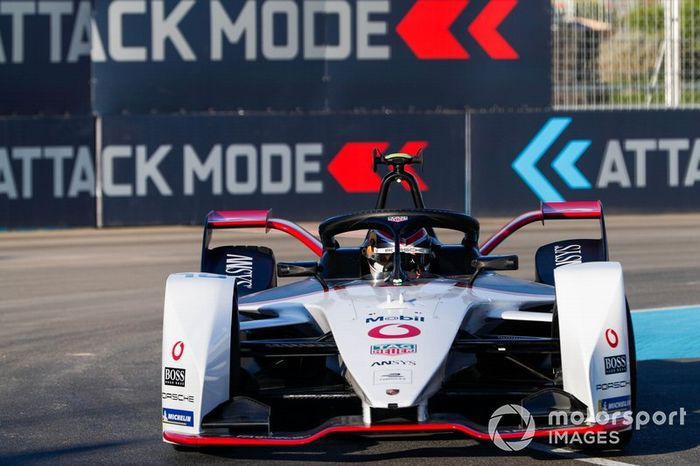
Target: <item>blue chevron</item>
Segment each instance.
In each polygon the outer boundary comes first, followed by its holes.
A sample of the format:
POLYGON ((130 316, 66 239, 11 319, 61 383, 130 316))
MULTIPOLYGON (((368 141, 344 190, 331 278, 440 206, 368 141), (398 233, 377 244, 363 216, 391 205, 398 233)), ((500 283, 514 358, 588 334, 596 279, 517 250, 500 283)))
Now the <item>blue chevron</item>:
POLYGON ((542 202, 562 202, 566 200, 543 175, 536 166, 537 162, 543 157, 546 152, 573 120, 569 117, 555 117, 548 120, 542 128, 513 162, 511 166, 514 170, 542 202))
POLYGON ((590 189, 592 186, 590 182, 575 165, 579 159, 591 144, 591 140, 571 140, 557 156, 552 163, 552 167, 557 173, 571 189, 590 189))

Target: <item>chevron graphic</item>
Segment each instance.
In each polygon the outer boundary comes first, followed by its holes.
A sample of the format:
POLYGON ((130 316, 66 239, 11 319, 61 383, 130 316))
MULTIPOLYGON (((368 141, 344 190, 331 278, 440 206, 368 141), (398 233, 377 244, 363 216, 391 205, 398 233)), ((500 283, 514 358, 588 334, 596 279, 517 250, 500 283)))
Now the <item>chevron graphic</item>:
MULTIPOLYGON (((562 202, 566 200, 537 167, 538 163, 554 143, 572 122, 572 117, 554 117, 549 119, 536 135, 516 158, 511 165, 513 169, 537 197, 544 202, 562 202)), ((573 140, 568 142, 564 148, 554 159, 551 165, 553 169, 570 189, 590 189, 592 186, 590 182, 575 165, 591 144, 592 140, 573 140)))

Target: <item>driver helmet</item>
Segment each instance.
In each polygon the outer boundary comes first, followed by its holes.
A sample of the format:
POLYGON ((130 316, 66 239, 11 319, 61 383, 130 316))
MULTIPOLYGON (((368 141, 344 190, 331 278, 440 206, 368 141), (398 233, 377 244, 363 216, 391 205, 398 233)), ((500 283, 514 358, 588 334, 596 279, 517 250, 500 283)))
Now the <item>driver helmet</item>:
MULTIPOLYGON (((432 240, 425 229, 421 228, 417 231, 400 239, 401 268, 404 272, 418 276, 429 269, 432 253, 432 240)), ((377 230, 370 230, 367 236, 366 245, 362 251, 368 263, 370 272, 374 279, 385 278, 393 268, 393 261, 395 250, 395 243, 390 234, 377 230)))

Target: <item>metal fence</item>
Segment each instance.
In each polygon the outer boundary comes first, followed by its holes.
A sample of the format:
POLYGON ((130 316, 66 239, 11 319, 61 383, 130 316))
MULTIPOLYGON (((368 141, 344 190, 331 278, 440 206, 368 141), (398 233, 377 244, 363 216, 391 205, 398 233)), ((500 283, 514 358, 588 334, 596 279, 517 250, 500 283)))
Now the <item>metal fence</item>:
POLYGON ((552 0, 553 10, 553 101, 555 109, 598 109, 695 108, 700 107, 700 0, 552 0))

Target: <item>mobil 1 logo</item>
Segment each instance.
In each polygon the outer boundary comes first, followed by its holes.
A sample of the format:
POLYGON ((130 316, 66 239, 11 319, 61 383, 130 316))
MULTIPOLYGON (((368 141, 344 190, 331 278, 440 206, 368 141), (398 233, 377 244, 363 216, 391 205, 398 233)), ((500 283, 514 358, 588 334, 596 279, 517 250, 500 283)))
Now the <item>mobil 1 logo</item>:
POLYGON ((180 368, 176 368, 164 367, 164 384, 170 386, 185 387, 186 369, 180 368))
POLYGON ((607 375, 623 373, 627 372, 627 360, 626 355, 618 355, 616 356, 604 357, 604 364, 605 374, 607 375))

